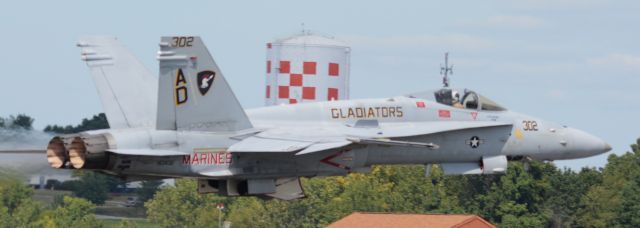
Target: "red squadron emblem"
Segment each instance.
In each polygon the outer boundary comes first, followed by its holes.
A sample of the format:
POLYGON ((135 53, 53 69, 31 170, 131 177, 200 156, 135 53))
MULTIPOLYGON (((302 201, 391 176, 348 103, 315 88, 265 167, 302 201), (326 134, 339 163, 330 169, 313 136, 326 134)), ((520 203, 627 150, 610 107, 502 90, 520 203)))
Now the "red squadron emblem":
POLYGON ((212 86, 215 78, 215 72, 207 70, 206 71, 202 71, 197 74, 197 83, 199 91, 203 96, 207 93, 212 86))

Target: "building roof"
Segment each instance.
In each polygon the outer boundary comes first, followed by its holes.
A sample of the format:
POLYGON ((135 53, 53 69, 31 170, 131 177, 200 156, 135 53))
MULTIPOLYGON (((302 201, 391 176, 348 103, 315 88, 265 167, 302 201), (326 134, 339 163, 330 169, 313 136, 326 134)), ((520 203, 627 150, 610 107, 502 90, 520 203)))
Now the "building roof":
POLYGON ((434 228, 445 227, 458 227, 462 228, 467 227, 487 227, 494 228, 496 226, 475 215, 436 214, 404 214, 382 213, 372 213, 356 212, 329 225, 328 228, 355 227, 382 228, 385 227, 403 227, 407 228, 416 227, 430 227, 434 228))
POLYGON ((273 42, 273 45, 293 45, 314 46, 328 46, 347 47, 348 45, 332 37, 321 35, 316 34, 308 32, 304 32, 304 33, 291 36, 285 38, 277 39, 273 42))

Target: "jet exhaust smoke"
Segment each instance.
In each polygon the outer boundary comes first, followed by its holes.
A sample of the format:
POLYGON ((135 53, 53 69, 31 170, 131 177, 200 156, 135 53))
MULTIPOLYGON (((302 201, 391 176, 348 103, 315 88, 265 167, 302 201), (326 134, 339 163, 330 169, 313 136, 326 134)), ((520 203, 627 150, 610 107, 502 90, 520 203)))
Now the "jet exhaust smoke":
POLYGON ((52 135, 43 132, 30 130, 18 129, 8 129, 0 128, 0 150, 17 150, 34 149, 38 149, 42 150, 46 146, 48 141, 52 135))
POLYGON ((0 167, 14 170, 22 175, 28 176, 33 175, 50 174, 55 173, 45 158, 45 149, 51 139, 52 135, 44 132, 32 130, 4 128, 0 128, 0 167))

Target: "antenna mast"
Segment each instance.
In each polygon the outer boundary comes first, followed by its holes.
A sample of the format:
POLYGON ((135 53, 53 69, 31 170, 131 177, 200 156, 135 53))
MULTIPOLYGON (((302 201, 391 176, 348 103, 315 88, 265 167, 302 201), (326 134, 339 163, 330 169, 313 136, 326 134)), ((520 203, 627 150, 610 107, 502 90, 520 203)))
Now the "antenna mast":
POLYGON ((448 75, 453 73, 452 68, 453 70, 453 65, 449 66, 448 63, 448 52, 445 52, 445 62, 443 67, 441 64, 440 70, 441 68, 440 74, 443 75, 443 84, 445 88, 448 87, 449 87, 449 79, 448 75))

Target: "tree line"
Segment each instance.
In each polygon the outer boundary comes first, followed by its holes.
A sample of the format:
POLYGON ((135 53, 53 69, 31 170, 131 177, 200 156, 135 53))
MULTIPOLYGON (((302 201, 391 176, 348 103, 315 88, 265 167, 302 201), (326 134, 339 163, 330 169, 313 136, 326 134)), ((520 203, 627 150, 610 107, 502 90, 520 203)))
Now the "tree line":
POLYGON ((32 125, 34 121, 34 119, 29 116, 25 114, 19 114, 15 116, 12 115, 8 117, 4 118, 5 117, 0 117, 0 129, 21 130, 31 130, 33 129, 32 125))
POLYGON ((61 195, 55 196, 53 203, 46 205, 33 199, 33 189, 26 185, 20 175, 6 170, 0 170, 0 227, 5 227, 9 228, 18 227, 98 227, 102 225, 96 218, 93 212, 95 205, 85 199, 61 195))
POLYGON ((100 129, 106 129, 110 127, 107 121, 105 113, 100 113, 96 115, 89 119, 84 118, 81 123, 75 126, 71 125, 62 126, 56 125, 47 125, 43 131, 48 133, 63 134, 69 134, 76 133, 84 131, 100 129))

